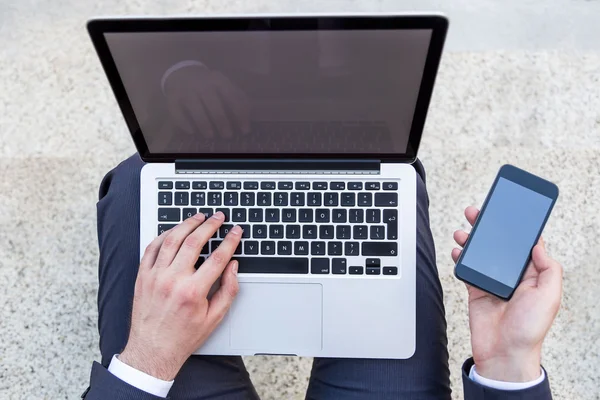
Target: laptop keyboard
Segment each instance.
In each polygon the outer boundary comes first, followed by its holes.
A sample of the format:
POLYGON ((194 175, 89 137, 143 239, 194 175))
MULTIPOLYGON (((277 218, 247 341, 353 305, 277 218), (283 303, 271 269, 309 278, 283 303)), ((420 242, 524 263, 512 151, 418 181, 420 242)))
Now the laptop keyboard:
POLYGON ((159 180, 158 185, 158 235, 199 212, 209 217, 218 210, 225 214, 225 222, 202 250, 196 268, 215 250, 232 227, 238 223, 243 229, 242 241, 235 252, 235 257, 239 262, 239 273, 343 275, 398 275, 398 183, 391 181, 293 181, 167 180, 159 180))

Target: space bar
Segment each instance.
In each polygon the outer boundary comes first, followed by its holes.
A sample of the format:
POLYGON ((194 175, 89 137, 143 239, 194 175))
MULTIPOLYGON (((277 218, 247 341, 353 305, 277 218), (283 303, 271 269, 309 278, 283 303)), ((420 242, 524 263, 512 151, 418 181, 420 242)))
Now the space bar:
POLYGON ((308 258, 299 258, 267 257, 242 257, 235 257, 239 262, 238 273, 264 273, 287 274, 307 274, 309 269, 308 258))

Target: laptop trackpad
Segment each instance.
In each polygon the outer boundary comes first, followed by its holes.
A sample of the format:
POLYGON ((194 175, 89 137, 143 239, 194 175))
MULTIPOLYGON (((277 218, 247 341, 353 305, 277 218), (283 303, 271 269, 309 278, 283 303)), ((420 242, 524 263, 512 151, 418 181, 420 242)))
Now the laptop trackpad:
POLYGON ((318 284, 272 283, 240 283, 240 291, 232 306, 230 317, 230 330, 231 348, 236 349, 252 350, 257 354, 302 354, 322 350, 322 285, 318 284))

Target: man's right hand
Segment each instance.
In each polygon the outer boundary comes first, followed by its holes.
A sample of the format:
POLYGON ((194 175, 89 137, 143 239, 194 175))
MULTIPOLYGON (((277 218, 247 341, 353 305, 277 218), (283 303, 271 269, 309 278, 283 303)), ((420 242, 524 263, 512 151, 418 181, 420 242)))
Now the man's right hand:
MULTIPOLYGON (((547 255, 542 238, 533 249, 531 260, 520 283, 510 301, 505 301, 474 287, 467 285, 469 296, 469 317, 473 357, 477 373, 481 376, 498 381, 513 382, 527 382, 535 380, 540 377, 541 351, 542 343, 558 312, 562 293, 562 266, 547 255)), ((464 212, 469 223, 473 226, 480 211, 474 207, 468 207, 464 212)), ((454 239, 459 246, 464 246, 469 235, 460 229, 454 233, 454 239)), ((455 247, 452 251, 452 258, 456 263, 462 251, 455 247)))
POLYGON ((135 287, 130 333, 127 345, 119 357, 120 361, 147 374, 166 381, 172 381, 188 357, 203 344, 227 313, 238 291, 237 271, 238 263, 230 260, 241 239, 242 229, 238 226, 233 227, 223 241, 197 271, 194 267, 203 247, 224 221, 224 213, 218 212, 206 220, 204 214, 199 213, 156 238, 147 248, 141 261, 135 287), (221 275, 221 286, 208 301, 207 296, 212 286, 221 275))

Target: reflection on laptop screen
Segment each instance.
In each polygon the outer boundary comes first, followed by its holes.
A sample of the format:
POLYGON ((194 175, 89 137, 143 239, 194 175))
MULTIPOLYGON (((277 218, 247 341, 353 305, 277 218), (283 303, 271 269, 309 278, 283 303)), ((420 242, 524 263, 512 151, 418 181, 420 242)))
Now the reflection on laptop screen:
POLYGON ((106 40, 150 152, 159 153, 405 153, 431 37, 431 30, 320 30, 314 31, 178 32, 135 32, 105 33, 106 40))

